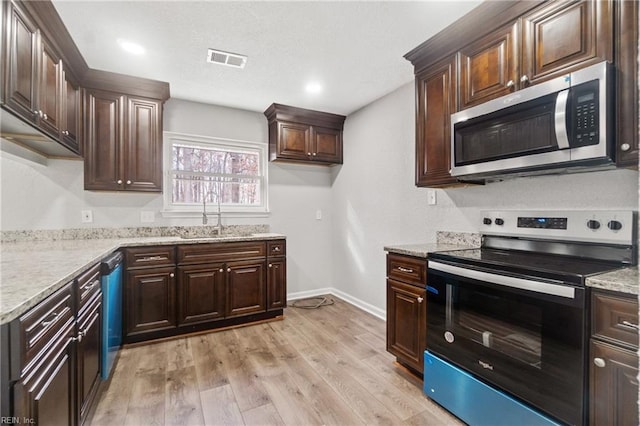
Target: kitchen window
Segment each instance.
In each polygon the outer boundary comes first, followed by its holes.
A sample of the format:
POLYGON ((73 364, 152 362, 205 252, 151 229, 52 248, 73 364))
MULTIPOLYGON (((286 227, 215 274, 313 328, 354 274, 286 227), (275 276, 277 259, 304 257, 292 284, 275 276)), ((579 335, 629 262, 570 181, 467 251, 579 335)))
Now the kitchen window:
POLYGON ((219 204, 222 214, 227 213, 243 215, 250 214, 263 214, 268 212, 267 181, 267 143, 233 140, 168 132, 164 132, 164 163, 165 181, 163 214, 167 216, 189 216, 202 213, 203 209, 211 213, 216 213, 219 204))

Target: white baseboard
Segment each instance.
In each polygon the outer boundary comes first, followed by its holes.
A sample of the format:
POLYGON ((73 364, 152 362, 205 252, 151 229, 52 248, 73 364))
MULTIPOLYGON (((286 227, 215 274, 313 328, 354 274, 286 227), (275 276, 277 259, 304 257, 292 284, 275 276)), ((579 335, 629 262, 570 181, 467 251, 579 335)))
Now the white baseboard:
POLYGON ((386 311, 361 300, 339 290, 334 288, 328 287, 330 288, 325 288, 299 292, 293 293, 289 293, 286 300, 291 301, 301 299, 329 294, 331 294, 342 299, 347 302, 385 321, 386 321, 386 311))

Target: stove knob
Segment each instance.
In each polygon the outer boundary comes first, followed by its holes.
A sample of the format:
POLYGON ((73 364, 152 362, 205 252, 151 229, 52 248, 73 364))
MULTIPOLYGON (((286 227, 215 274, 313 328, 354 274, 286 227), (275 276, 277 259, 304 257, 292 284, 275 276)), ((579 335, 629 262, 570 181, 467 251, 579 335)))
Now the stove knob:
POLYGON ((617 231, 621 229, 622 227, 622 223, 616 220, 611 220, 610 222, 609 220, 607 227, 611 230, 617 231))
POLYGON ((487 225, 491 225, 492 224, 492 220, 490 218, 486 218, 486 216, 483 220, 483 224, 487 225))
POLYGON ((504 220, 500 218, 496 218, 495 220, 495 224, 500 226, 504 225, 504 220))
POLYGON ((596 220, 590 220, 587 222, 587 226, 589 229, 596 230, 600 228, 600 222, 596 220))

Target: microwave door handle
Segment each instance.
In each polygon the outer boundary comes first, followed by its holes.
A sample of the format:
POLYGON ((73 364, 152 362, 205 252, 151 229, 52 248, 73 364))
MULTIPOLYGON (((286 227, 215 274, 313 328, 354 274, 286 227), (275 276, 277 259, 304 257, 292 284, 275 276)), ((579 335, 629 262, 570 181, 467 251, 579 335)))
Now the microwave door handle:
POLYGON ((569 149, 570 147, 567 131, 567 121, 566 119, 569 88, 558 93, 555 108, 555 132, 559 150, 565 149, 569 149))

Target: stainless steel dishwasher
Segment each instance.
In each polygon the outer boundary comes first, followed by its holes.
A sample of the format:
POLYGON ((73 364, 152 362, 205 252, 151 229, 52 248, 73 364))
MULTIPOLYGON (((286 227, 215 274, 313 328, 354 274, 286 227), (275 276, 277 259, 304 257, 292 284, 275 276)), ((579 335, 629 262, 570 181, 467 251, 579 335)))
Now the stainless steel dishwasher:
POLYGON ((102 261, 101 270, 102 277, 101 280, 103 299, 102 345, 101 354, 101 379, 107 380, 111 372, 118 351, 122 342, 122 270, 123 256, 121 252, 116 252, 111 255, 102 261))

